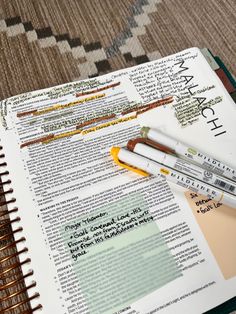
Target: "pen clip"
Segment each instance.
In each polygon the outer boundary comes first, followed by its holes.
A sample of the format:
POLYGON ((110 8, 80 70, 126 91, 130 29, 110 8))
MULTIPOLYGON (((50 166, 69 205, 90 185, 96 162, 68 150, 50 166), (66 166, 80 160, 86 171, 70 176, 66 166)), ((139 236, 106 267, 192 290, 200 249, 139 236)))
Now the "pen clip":
POLYGON ((118 156, 120 149, 119 147, 112 147, 111 152, 110 150, 111 156, 112 156, 115 163, 121 167, 134 172, 140 175, 144 176, 148 176, 150 175, 146 172, 138 168, 136 168, 132 166, 128 165, 123 162, 120 161, 118 157, 118 156))

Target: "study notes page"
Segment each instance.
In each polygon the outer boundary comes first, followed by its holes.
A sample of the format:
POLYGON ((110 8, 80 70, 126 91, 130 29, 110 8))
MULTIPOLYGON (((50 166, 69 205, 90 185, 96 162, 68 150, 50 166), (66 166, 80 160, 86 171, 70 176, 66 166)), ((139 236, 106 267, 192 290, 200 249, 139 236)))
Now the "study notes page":
POLYGON ((85 313, 105 314, 112 313, 136 314, 167 313, 201 313, 235 296, 236 280, 236 251, 234 243, 236 226, 236 210, 168 184, 165 180, 155 177, 144 178, 115 166, 109 152, 111 146, 124 146, 129 139, 139 136, 141 124, 158 128, 192 145, 193 139, 195 146, 231 164, 235 155, 235 109, 220 81, 212 71, 198 49, 193 48, 156 61, 84 81, 67 84, 10 98, 1 103, 1 141, 7 160, 13 186, 30 258, 44 313, 85 313))

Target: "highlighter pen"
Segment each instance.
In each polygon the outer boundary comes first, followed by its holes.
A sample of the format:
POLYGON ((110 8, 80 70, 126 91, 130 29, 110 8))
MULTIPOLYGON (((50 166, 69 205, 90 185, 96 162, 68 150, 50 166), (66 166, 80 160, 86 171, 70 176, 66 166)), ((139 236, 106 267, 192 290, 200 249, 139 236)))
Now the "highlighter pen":
POLYGON ((221 177, 219 175, 215 174, 209 170, 204 169, 195 164, 191 164, 189 161, 181 159, 175 156, 167 154, 161 151, 144 144, 146 142, 140 141, 139 137, 138 139, 128 141, 127 146, 128 149, 140 155, 148 158, 161 164, 186 174, 194 178, 214 186, 231 194, 236 195, 236 185, 231 181, 221 177))
POLYGON ((188 176, 178 171, 162 165, 158 163, 132 152, 126 149, 117 147, 112 147, 111 154, 113 158, 115 163, 122 167, 133 171, 144 176, 148 176, 149 174, 163 178, 170 182, 177 184, 177 185, 190 190, 196 193, 204 195, 211 199, 225 204, 231 207, 236 208, 236 197, 215 187, 202 182, 201 181, 188 176))
POLYGON ((213 158, 197 150, 196 148, 190 147, 185 144, 170 137, 155 129, 155 130, 148 127, 141 127, 141 133, 142 137, 150 139, 159 143, 167 146, 175 151, 176 155, 187 158, 203 167, 204 168, 208 169, 213 172, 232 180, 236 182, 236 170, 213 158))
MULTIPOLYGON (((156 142, 147 138, 146 138, 139 137, 134 140, 130 140, 129 142, 131 143, 132 141, 136 143, 142 143, 152 147, 160 151, 162 151, 169 154, 175 154, 174 150, 173 150, 166 146, 156 142)), ((131 148, 130 150, 132 150, 131 148)))

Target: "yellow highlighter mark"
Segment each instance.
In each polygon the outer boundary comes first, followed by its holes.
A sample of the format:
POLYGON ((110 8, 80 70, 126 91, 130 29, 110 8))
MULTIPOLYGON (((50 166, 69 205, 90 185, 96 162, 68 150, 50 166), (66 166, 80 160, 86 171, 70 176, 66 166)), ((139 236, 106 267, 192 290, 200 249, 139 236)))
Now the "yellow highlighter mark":
POLYGON ((46 140, 41 143, 46 144, 47 144, 53 141, 64 138, 74 136, 72 135, 80 134, 81 132, 81 130, 74 130, 72 131, 71 131, 63 133, 56 135, 53 136, 55 137, 46 140))
POLYGON ((165 175, 169 175, 169 173, 170 173, 168 169, 162 168, 161 167, 160 172, 165 175))
POLYGON ((121 123, 132 120, 137 118, 136 114, 135 116, 125 117, 127 118, 121 118, 105 123, 99 125, 85 130, 77 129, 59 134, 51 134, 47 136, 43 137, 33 140, 21 144, 21 148, 35 144, 41 143, 43 144, 47 144, 53 141, 58 140, 64 138, 73 136, 77 134, 85 135, 92 132, 98 131, 101 129, 121 123))
POLYGON ((93 100, 94 100, 105 97, 105 93, 96 95, 88 97, 87 97, 83 99, 68 103, 69 104, 57 104, 53 106, 37 111, 32 114, 34 115, 41 115, 52 111, 59 110, 67 108, 80 104, 93 100))
POLYGON ((135 116, 129 116, 131 117, 122 118, 118 119, 105 123, 99 125, 82 131, 81 134, 83 135, 100 130, 101 129, 111 126, 128 121, 138 118, 135 116))

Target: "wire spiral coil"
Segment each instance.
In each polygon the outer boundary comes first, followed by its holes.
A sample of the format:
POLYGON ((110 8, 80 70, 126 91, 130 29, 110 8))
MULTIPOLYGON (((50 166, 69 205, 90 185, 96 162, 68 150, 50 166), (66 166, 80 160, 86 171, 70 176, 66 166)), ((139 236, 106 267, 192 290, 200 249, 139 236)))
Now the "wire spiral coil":
MULTIPOLYGON (((21 254, 28 252, 28 248, 23 246, 23 248, 17 250, 17 245, 25 243, 26 238, 17 236, 23 231, 23 227, 18 227, 13 230, 13 225, 21 220, 19 216, 11 218, 11 215, 19 211, 17 207, 10 209, 8 207, 16 202, 15 197, 5 198, 14 192, 12 188, 7 188, 11 183, 10 179, 5 180, 5 177, 9 175, 9 171, 0 171, 0 204, 1 208, 0 213, 0 286, 0 314, 9 314, 14 313, 29 314, 34 312, 42 308, 42 304, 38 304, 34 307, 30 307, 30 302, 35 299, 39 298, 40 294, 37 292, 30 296, 28 291, 36 287, 36 282, 32 281, 31 283, 26 285, 25 279, 32 276, 34 272, 30 270, 25 274, 22 273, 22 266, 29 264, 32 260, 29 258, 21 259, 21 254)), ((7 162, 0 162, 0 167, 2 168, 7 166, 7 162)), ((0 155, 0 160, 6 157, 2 152, 0 155)), ((4 148, 0 145, 0 151, 4 148)))

